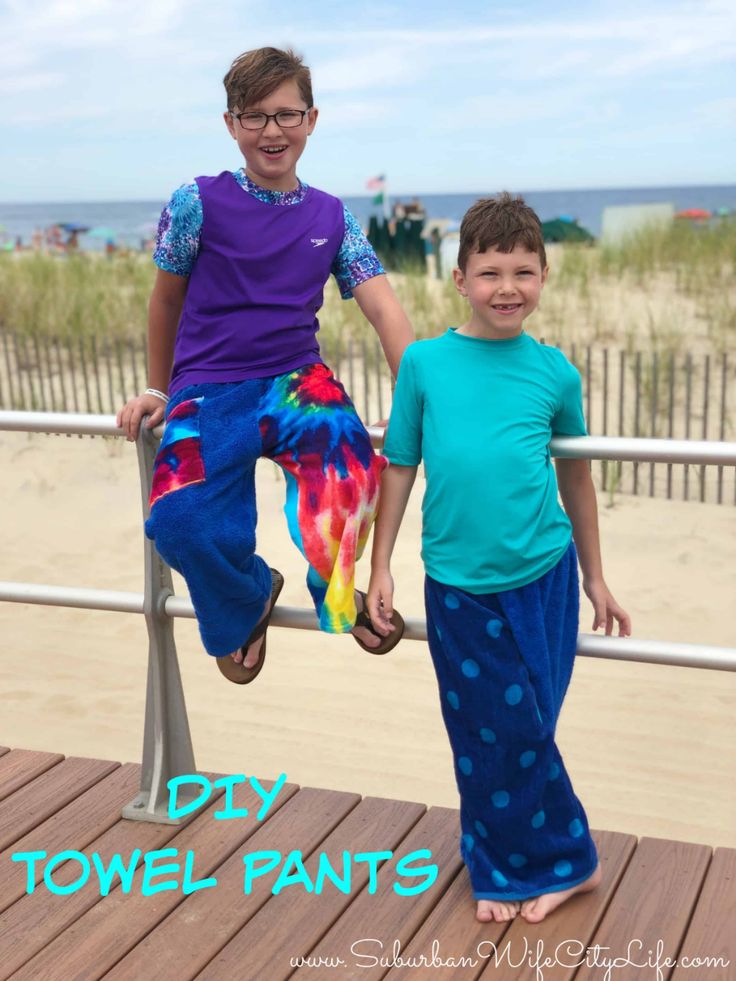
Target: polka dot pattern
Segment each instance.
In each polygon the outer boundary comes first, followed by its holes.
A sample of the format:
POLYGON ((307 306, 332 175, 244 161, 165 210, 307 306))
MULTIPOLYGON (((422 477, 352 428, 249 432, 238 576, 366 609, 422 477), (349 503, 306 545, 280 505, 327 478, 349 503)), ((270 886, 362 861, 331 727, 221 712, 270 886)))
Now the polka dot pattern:
POLYGON ((547 596, 562 596, 567 587, 563 579, 522 587, 497 596, 477 595, 427 579, 429 643, 440 688, 442 710, 452 744, 454 769, 461 792, 463 825, 460 831, 461 849, 475 892, 494 896, 531 895, 568 886, 589 865, 591 844, 585 816, 573 792, 554 739, 558 712, 556 663, 566 672, 574 653, 573 615, 577 615, 577 571, 573 553, 563 576, 570 579, 570 620, 559 632, 542 616, 547 596), (547 634, 550 653, 536 649, 535 637, 547 634))
POLYGON ((486 632, 490 637, 495 639, 499 637, 502 631, 503 626, 500 620, 493 618, 488 621, 486 625, 486 632))
POLYGON ((504 694, 504 697, 508 705, 515 706, 522 700, 523 694, 522 688, 517 684, 513 684, 507 688, 504 694))

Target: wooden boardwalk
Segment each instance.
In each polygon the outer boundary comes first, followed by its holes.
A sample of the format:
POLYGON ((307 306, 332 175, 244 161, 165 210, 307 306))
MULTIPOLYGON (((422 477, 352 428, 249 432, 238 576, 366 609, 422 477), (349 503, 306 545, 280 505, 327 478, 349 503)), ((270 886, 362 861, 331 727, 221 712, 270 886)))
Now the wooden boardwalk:
POLYGON ((254 817, 262 802, 253 787, 238 786, 233 805, 249 809, 248 817, 218 821, 213 814, 224 806, 224 797, 215 798, 183 827, 122 821, 119 811, 137 792, 139 768, 135 765, 0 748, 0 979, 68 981, 103 978, 136 981, 196 978, 277 981, 288 977, 339 980, 344 978, 511 979, 606 979, 603 957, 629 959, 648 966, 619 966, 609 974, 611 981, 671 979, 678 981, 734 981, 736 977, 736 851, 602 831, 594 832, 604 871, 603 885, 594 893, 573 898, 541 924, 479 924, 457 848, 458 816, 455 810, 284 784, 263 822, 254 817), (347 895, 327 879, 320 895, 308 892, 303 880, 272 894, 280 865, 244 890, 244 856, 264 851, 286 855, 298 848, 310 883, 314 881, 322 852, 342 871, 342 854, 394 852, 379 868, 371 894, 368 861, 355 862, 347 895), (117 852, 127 863, 136 849, 145 854, 162 849, 176 850, 158 858, 155 883, 174 887, 143 896, 141 863, 126 892, 116 877, 103 897, 93 855, 106 867, 117 852), (393 883, 414 884, 401 876, 397 861, 416 849, 430 849, 440 874, 432 888, 411 897, 396 894, 393 883), (47 872, 47 881, 68 894, 55 895, 44 881, 45 864, 65 850, 84 854, 91 872, 87 883, 75 890, 86 861, 74 855, 47 872), (192 883, 214 876, 217 885, 183 894, 185 853, 194 852, 192 883), (11 860, 14 852, 46 852, 29 876, 30 863, 11 860), (687 967, 684 958, 721 958, 721 965, 687 967), (582 963, 587 947, 608 949, 582 963), (536 970, 538 952, 552 962, 536 970))

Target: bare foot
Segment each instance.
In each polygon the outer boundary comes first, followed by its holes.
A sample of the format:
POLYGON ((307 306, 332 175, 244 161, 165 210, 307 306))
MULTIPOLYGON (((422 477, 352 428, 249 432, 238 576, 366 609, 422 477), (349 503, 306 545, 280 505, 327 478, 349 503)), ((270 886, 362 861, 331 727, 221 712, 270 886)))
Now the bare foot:
MULTIPOLYGON (((257 663, 262 645, 265 639, 265 634, 250 645, 244 659, 242 649, 239 648, 230 655, 236 663, 243 663, 244 668, 249 668, 254 667, 257 663)), ((264 612, 255 625, 254 629, 264 620, 268 613, 270 605, 270 596, 266 602, 264 612)))
POLYGON ((591 891, 599 885, 603 875, 599 864, 592 875, 586 880, 578 885, 565 890, 545 894, 525 900, 521 907, 521 915, 530 923, 539 923, 551 912, 576 893, 591 891))
POLYGON ((502 901, 478 900, 477 907, 476 917, 478 921, 485 922, 506 922, 515 918, 520 909, 520 903, 512 901, 502 901))
MULTIPOLYGON (((362 627, 354 627, 351 633, 358 638, 369 647, 377 647, 381 642, 381 638, 372 633, 368 628, 362 627)), ((358 613, 363 610, 363 601, 361 596, 356 590, 355 595, 355 602, 358 613)))

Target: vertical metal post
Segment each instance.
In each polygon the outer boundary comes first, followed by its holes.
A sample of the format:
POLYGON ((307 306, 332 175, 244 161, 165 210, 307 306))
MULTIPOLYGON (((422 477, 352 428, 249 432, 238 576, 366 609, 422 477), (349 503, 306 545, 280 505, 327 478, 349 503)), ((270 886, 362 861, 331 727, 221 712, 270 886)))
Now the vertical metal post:
MULTIPOLYGON (((140 791, 134 800, 123 808, 122 816, 129 819, 178 825, 179 820, 168 818, 168 782, 172 777, 195 773, 195 763, 175 645, 172 619, 165 614, 166 599, 174 593, 170 569, 163 563, 150 540, 145 537, 144 544, 145 585, 144 590, 144 612, 149 638, 149 657, 142 766, 140 791)), ((144 519, 149 515, 148 505, 157 440, 142 423, 137 445, 144 519)))

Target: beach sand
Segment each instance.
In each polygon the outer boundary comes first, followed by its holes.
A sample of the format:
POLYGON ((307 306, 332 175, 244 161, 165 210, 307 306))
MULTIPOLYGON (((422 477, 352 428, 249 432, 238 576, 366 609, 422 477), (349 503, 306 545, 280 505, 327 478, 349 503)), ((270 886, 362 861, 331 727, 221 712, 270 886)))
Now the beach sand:
MULTIPOLYGON (((176 636, 198 768, 273 778, 283 771, 296 783, 457 807, 451 758, 439 710, 436 686, 426 644, 406 641, 384 659, 364 654, 350 638, 276 628, 270 632, 267 665, 256 683, 243 689, 226 683, 200 645, 195 621, 178 620, 176 636)), ((736 705, 736 674, 580 658, 558 728, 558 741, 576 789, 593 827, 736 847, 736 744, 732 727, 736 705)), ((3 654, 0 660, 0 744, 125 761, 141 759, 147 643, 143 616, 0 603, 3 654)), ((141 505, 134 446, 120 441, 0 433, 2 579, 136 591, 143 588, 141 505)), ((618 496, 612 509, 601 496, 600 517, 606 576, 616 596, 632 614, 635 633, 644 638, 736 646, 732 599, 736 594, 736 507, 618 496)), ((283 604, 308 606, 303 561, 289 540, 281 510, 285 485, 273 465, 263 461, 258 469, 259 550, 286 575, 283 604)), ((405 616, 423 617, 419 540, 421 481, 416 482, 394 563, 398 607, 405 616)), ((593 613, 584 599, 580 629, 589 631, 593 613)), ((368 585, 367 557, 359 567, 359 585, 368 585)))

